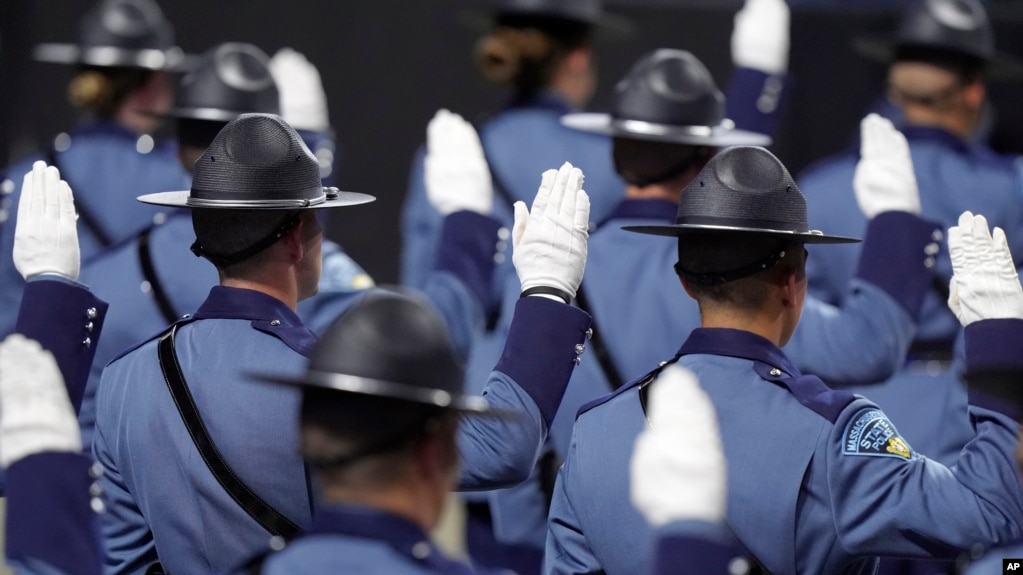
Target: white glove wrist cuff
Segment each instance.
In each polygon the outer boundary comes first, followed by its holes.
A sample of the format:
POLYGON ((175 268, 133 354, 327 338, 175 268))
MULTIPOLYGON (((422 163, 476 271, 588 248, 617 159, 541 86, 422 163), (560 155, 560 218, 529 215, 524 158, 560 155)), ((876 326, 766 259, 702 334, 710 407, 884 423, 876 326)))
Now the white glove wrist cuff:
POLYGON ((554 296, 562 300, 565 304, 569 304, 572 298, 571 294, 563 290, 549 286, 536 286, 523 290, 519 298, 523 298, 535 295, 554 296))

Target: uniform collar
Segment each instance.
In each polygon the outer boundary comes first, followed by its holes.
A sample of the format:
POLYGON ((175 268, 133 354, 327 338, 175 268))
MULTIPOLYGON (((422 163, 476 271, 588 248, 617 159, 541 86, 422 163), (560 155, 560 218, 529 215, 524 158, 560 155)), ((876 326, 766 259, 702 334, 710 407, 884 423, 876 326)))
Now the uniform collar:
POLYGON ((667 223, 674 223, 678 208, 678 204, 670 201, 657 199, 653 200, 647 199, 625 199, 617 205, 610 215, 597 225, 598 229, 614 219, 647 219, 663 221, 667 223))
POLYGON ((560 115, 565 115, 578 110, 566 100, 563 96, 552 90, 543 90, 535 94, 524 97, 517 97, 511 100, 505 109, 534 108, 546 109, 556 112, 560 115))
POLYGON ((307 356, 317 338, 294 312, 279 300, 269 295, 253 290, 214 285, 206 299, 194 315, 192 319, 233 319, 250 320, 254 328, 274 336, 281 340, 296 352, 307 356))
POLYGON ((417 563, 430 565, 437 572, 468 575, 473 572, 468 566, 448 559, 434 546, 425 532, 418 525, 407 519, 385 511, 364 506, 329 504, 318 506, 308 535, 337 535, 374 540, 387 544, 400 554, 417 563))
POLYGON ((951 148, 963 153, 969 151, 969 145, 961 139, 953 134, 941 128, 929 126, 907 126, 901 127, 901 130, 909 141, 928 141, 937 143, 951 148))
POLYGON ((801 375, 798 369, 794 366, 781 349, 763 337, 746 331, 724 328, 698 328, 693 330, 678 352, 678 356, 696 354, 725 356, 746 359, 767 364, 792 376, 801 375))

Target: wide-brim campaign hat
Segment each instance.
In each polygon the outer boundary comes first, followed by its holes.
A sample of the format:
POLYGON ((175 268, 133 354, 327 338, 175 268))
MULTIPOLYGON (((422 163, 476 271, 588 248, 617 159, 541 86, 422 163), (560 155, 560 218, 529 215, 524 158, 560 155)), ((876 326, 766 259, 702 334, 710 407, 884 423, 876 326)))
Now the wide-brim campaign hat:
POLYGON ((628 18, 606 11, 601 0, 485 0, 482 5, 460 12, 457 19, 468 28, 481 33, 491 28, 502 17, 517 17, 568 21, 591 26, 602 37, 626 37, 634 31, 634 24, 628 18))
POLYGON ((126 67, 153 70, 182 71, 195 63, 195 58, 185 54, 181 48, 175 45, 173 27, 153 0, 104 0, 85 14, 79 24, 78 42, 74 44, 64 43, 41 43, 34 48, 34 57, 39 61, 64 64, 76 64, 103 67, 126 67))
POLYGON ((432 306, 420 296, 405 292, 379 290, 365 296, 331 325, 313 348, 306 371, 303 376, 252 374, 259 381, 291 385, 310 390, 331 390, 343 393, 378 397, 476 415, 509 416, 509 412, 492 409, 484 397, 464 394, 464 367, 451 342, 446 324, 432 306))
POLYGON ((714 147, 770 145, 772 139, 767 135, 736 129, 731 121, 725 118, 725 98, 702 62, 689 52, 672 49, 661 49, 648 54, 635 63, 625 77, 616 86, 614 105, 610 113, 576 113, 562 116, 561 124, 574 129, 611 136, 660 142, 714 147))
POLYGON ((245 43, 224 43, 210 50, 199 60, 198 64, 182 78, 178 88, 175 108, 164 116, 168 117, 227 122, 245 113, 280 114, 280 101, 279 92, 270 71, 268 55, 254 45, 245 43))
POLYGON ((986 75, 993 80, 1014 80, 1023 79, 1023 62, 996 49, 994 31, 985 8, 979 0, 919 0, 906 8, 893 35, 882 37, 862 37, 854 40, 854 47, 863 55, 876 61, 888 63, 904 58, 910 59, 920 55, 966 57, 985 63, 986 75))
POLYGON ((682 193, 675 224, 663 225, 625 226, 624 230, 651 235, 681 237, 693 234, 743 234, 774 238, 805 244, 855 243, 862 240, 848 237, 828 235, 810 228, 807 221, 807 210, 805 198, 782 162, 767 150, 760 147, 732 147, 717 154, 686 187, 682 193))
POLYGON ((376 197, 366 194, 342 191, 321 185, 319 164, 295 130, 278 116, 270 114, 243 114, 230 122, 222 129, 194 165, 191 190, 155 193, 139 196, 138 200, 145 203, 165 206, 194 208, 303 210, 350 206, 372 202, 376 197))

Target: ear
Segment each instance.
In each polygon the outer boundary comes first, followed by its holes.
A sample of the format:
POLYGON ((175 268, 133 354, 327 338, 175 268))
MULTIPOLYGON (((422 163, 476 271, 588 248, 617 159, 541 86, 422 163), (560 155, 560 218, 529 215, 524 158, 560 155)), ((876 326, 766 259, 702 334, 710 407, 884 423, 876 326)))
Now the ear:
POLYGON ((568 71, 577 74, 585 73, 591 69, 592 65, 593 54, 592 49, 588 46, 584 45, 574 49, 566 55, 564 65, 568 71))
POLYGON ((972 110, 980 110, 986 97, 986 87, 981 81, 974 81, 963 88, 962 93, 964 103, 972 110))
POLYGON ((303 234, 306 223, 304 218, 300 217, 297 223, 284 234, 279 243, 284 245, 289 257, 289 260, 295 263, 301 262, 304 258, 305 252, 305 248, 303 240, 303 234))
POLYGON ((680 283, 687 294, 691 299, 695 300, 697 299, 693 293, 688 283, 683 277, 679 276, 680 283))
POLYGON ((790 269, 782 273, 775 284, 775 288, 779 290, 780 300, 784 308, 792 308, 796 307, 798 290, 797 286, 798 280, 796 270, 790 269))

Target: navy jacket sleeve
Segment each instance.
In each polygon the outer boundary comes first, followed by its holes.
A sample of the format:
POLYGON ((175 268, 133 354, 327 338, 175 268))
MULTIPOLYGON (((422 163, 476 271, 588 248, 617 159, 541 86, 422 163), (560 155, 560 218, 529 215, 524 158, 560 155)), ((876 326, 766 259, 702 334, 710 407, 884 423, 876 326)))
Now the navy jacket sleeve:
POLYGON ((54 355, 65 381, 75 413, 79 410, 108 305, 94 295, 83 285, 51 276, 43 276, 26 283, 16 326, 17 332, 37 341, 54 355))
POLYGON ((731 77, 727 92, 726 103, 726 116, 733 121, 738 128, 772 136, 776 134, 781 114, 791 89, 792 79, 787 75, 772 75, 758 70, 747 68, 736 68, 731 77))

